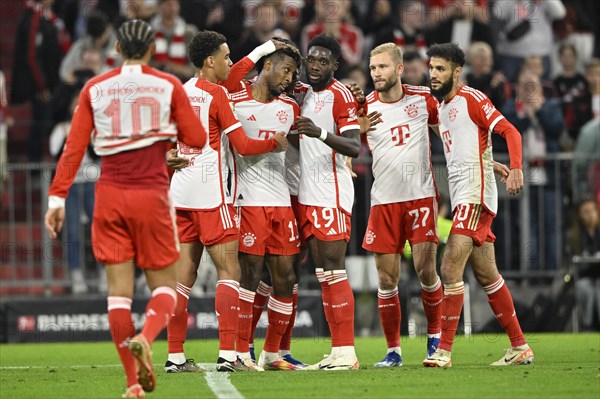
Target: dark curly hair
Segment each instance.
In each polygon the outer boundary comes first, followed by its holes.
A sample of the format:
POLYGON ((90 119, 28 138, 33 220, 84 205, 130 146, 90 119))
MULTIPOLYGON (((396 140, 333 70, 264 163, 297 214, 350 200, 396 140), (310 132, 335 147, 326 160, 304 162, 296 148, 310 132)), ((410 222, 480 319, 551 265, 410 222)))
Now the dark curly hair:
POLYGON ((338 60, 341 54, 341 50, 340 45, 336 38, 330 35, 329 35, 323 33, 316 36, 309 42, 308 46, 308 50, 315 46, 323 47, 330 50, 335 60, 338 60))
POLYGON ((205 59, 219 51, 221 45, 226 43, 226 39, 225 36, 217 32, 205 30, 196 33, 189 43, 188 46, 188 54, 189 58, 196 68, 203 68, 205 59))
POLYGON ((267 60, 278 61, 282 60, 284 56, 288 56, 292 58, 295 62, 298 70, 302 65, 302 58, 300 53, 298 49, 294 47, 286 47, 279 49, 267 56, 263 57, 256 63, 255 68, 260 74, 264 66, 264 64, 267 60))
POLYGON ((149 47, 154 43, 155 33, 149 24, 143 20, 135 19, 123 23, 117 32, 117 39, 120 45, 123 57, 127 59, 141 59, 148 50, 149 47))
POLYGON ((464 67, 465 61, 465 54, 461 48, 457 44, 453 43, 444 43, 442 44, 434 44, 428 49, 426 54, 429 58, 436 57, 444 59, 452 62, 456 66, 464 67))

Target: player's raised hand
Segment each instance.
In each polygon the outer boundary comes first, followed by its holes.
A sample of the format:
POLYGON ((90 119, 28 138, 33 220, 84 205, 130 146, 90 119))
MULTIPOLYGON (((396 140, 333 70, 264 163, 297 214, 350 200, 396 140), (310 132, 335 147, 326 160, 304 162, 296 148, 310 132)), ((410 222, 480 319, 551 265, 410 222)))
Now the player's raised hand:
POLYGON ((166 158, 167 166, 171 169, 176 170, 180 170, 188 166, 189 164, 189 160, 185 158, 181 158, 177 157, 177 149, 170 149, 166 154, 166 158))
POLYGON ((357 84, 357 83, 353 82, 345 85, 352 93, 355 98, 359 104, 363 104, 365 101, 365 97, 363 89, 357 84))
POLYGON ((511 169, 508 176, 506 180, 507 192, 511 195, 516 195, 523 189, 524 185, 524 180, 523 173, 521 169, 511 169))
POLYGON ((316 138, 319 137, 321 133, 321 129, 317 127, 311 119, 301 116, 299 116, 296 120, 295 124, 297 128, 299 134, 302 134, 307 136, 316 138))
POLYGON ((275 152, 282 152, 286 151, 288 143, 287 139, 286 138, 285 133, 281 132, 277 132, 273 137, 273 139, 276 143, 276 148, 272 151, 275 152))
POLYGON ((366 115, 364 109, 360 109, 358 113, 358 117, 360 126, 360 133, 365 134, 372 131, 375 131, 375 126, 383 121, 381 118, 382 114, 378 111, 374 111, 366 115))
POLYGON ((494 161, 493 163, 493 167, 494 173, 500 177, 502 183, 506 183, 508 177, 510 172, 510 169, 505 165, 501 163, 494 161))
POLYGON ((45 218, 45 227, 51 239, 56 239, 57 235, 62 229, 63 224, 65 217, 65 211, 64 207, 60 208, 49 208, 46 213, 45 218))

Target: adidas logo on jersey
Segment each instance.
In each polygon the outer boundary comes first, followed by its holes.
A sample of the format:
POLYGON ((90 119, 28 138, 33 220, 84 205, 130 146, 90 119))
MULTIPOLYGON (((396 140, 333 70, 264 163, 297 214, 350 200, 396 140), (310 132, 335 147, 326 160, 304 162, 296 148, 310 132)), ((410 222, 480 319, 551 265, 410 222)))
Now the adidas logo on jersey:
POLYGON ((426 234, 426 236, 434 236, 434 232, 431 230, 429 230, 426 234))
POLYGON ((335 229, 333 228, 331 228, 327 233, 327 235, 336 235, 337 233, 335 229))
POLYGON ((458 223, 455 227, 457 228, 464 229, 464 226, 462 222, 458 223))
POLYGON ((249 121, 255 121, 257 120, 255 116, 253 114, 246 119, 249 121))

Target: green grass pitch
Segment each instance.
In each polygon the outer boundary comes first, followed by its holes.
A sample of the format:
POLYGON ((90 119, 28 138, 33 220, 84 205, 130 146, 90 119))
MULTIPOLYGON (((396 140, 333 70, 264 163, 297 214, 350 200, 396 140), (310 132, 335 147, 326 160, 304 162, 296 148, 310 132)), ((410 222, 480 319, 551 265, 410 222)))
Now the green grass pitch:
MULTIPOLYGON (((512 398, 600 398, 600 334, 528 334, 527 338, 536 356, 534 366, 494 368, 487 365, 501 357, 509 342, 504 335, 491 335, 458 336, 453 351, 453 367, 449 369, 426 369, 421 366, 425 348, 425 337, 403 338, 402 345, 404 366, 391 369, 376 369, 372 366, 385 355, 385 342, 383 338, 360 338, 355 341, 361 365, 360 370, 331 372, 317 371, 238 373, 229 375, 229 379, 244 398, 512 398)), ((15 344, 0 346, 0 398, 118 398, 124 390, 125 381, 115 350, 111 342, 95 343, 15 344)), ((157 388, 153 393, 147 394, 146 398, 212 398, 217 397, 209 387, 203 374, 165 374, 162 370, 166 356, 166 341, 157 341, 153 349, 155 366, 157 373, 157 388)), ((329 349, 328 339, 301 339, 293 342, 292 349, 295 356, 306 362, 316 363, 329 349)), ((217 341, 196 341, 186 342, 186 354, 200 363, 214 363, 217 355, 217 341)), ((256 343, 260 349, 262 340, 256 343)))

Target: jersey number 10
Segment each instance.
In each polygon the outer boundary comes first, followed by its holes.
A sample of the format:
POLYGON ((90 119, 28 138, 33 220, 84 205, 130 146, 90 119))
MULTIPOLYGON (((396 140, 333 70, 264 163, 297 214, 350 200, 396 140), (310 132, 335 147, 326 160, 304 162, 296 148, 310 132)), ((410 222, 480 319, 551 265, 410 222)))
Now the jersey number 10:
MULTIPOLYGON (((160 128, 160 105, 159 101, 151 97, 140 97, 129 103, 131 108, 130 113, 132 121, 132 132, 131 136, 141 135, 147 131, 158 131, 160 128), (142 126, 142 107, 147 107, 150 112, 150 126, 142 126), (143 128, 145 132, 141 132, 143 128)), ((117 137, 121 136, 121 101, 117 99, 113 99, 103 113, 111 118, 112 134, 113 137, 117 137)))

